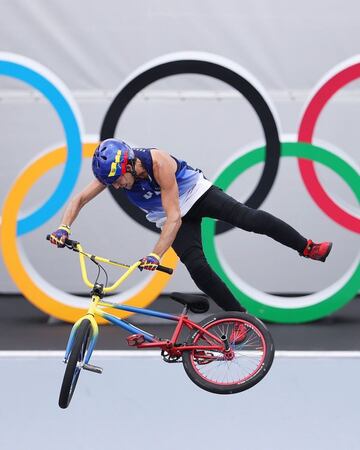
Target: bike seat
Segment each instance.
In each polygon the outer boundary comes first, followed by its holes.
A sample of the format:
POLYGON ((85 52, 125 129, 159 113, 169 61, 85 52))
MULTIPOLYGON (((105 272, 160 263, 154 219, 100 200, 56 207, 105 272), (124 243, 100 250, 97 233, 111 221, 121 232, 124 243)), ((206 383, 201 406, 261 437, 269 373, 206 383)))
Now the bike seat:
POLYGON ((204 313, 208 311, 209 307, 209 303, 208 299, 204 295, 198 294, 185 294, 176 292, 170 293, 170 298, 184 305, 188 306, 191 312, 196 313, 204 313))

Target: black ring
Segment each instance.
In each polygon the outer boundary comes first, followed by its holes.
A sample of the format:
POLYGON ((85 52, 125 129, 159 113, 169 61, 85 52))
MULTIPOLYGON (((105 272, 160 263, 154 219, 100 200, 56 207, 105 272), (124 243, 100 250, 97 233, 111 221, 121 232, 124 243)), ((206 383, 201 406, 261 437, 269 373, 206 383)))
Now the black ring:
MULTIPOLYGON (((196 59, 185 60, 170 61, 163 63, 146 70, 138 75, 119 91, 107 111, 101 127, 100 136, 101 140, 114 137, 118 121, 129 103, 139 92, 152 83, 168 76, 182 74, 195 74, 206 75, 222 81, 233 87, 247 99, 257 113, 264 131, 266 143, 266 156, 263 170, 259 182, 254 191, 244 204, 252 208, 257 208, 262 204, 273 185, 277 174, 280 156, 280 142, 276 122, 268 105, 258 90, 245 78, 228 68, 213 62, 196 59)), ((131 203, 123 192, 110 187, 110 191, 115 200, 124 211, 138 223, 153 231, 160 232, 153 223, 146 220, 144 212, 131 203)), ((223 222, 218 222, 216 228, 217 235, 233 228, 230 224, 223 222)))

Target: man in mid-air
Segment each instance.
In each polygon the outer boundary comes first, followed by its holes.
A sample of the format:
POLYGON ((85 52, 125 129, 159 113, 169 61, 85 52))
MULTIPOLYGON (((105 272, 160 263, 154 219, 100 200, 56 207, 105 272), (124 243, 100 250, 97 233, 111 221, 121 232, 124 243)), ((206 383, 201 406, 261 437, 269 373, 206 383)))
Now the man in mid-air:
POLYGON ((186 162, 178 159, 163 151, 153 148, 132 148, 123 141, 116 139, 107 139, 100 143, 94 153, 92 167, 95 178, 90 184, 70 201, 63 216, 61 226, 49 237, 52 243, 62 248, 70 233, 70 228, 83 206, 111 185, 116 189, 122 188, 130 201, 146 212, 146 218, 161 228, 160 237, 151 252, 141 259, 140 267, 146 270, 155 270, 165 252, 172 246, 182 262, 187 268, 197 287, 215 301, 223 310, 245 311, 224 283, 210 267, 204 255, 201 236, 201 222, 203 217, 209 217, 227 222, 236 227, 259 234, 267 235, 282 244, 295 250, 300 255, 314 260, 325 261, 332 247, 332 242, 315 243, 307 239, 285 222, 264 211, 250 208, 242 204, 215 186, 205 178, 202 172, 189 166, 186 162))

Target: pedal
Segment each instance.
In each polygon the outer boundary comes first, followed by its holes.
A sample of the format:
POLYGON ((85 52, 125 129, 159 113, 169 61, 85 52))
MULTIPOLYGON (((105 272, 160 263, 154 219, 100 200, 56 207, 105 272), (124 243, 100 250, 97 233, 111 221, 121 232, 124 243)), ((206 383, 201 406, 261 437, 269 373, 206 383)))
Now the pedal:
POLYGON ((102 374, 103 370, 102 368, 94 365, 87 364, 83 364, 82 367, 85 370, 87 370, 95 373, 102 374))
POLYGON ((143 334, 134 334, 132 335, 127 337, 127 342, 129 346, 136 346, 141 344, 145 342, 145 338, 143 334))

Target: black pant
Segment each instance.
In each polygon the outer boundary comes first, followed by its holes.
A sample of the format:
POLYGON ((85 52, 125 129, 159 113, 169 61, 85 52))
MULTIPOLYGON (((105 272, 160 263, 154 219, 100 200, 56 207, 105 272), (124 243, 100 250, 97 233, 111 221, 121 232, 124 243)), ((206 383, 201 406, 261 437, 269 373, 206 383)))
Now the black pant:
POLYGON ((182 224, 172 245, 180 259, 185 265, 198 288, 214 300, 223 310, 231 310, 244 311, 244 310, 225 284, 211 268, 206 259, 203 251, 201 235, 201 222, 203 217, 208 217, 224 221, 244 230, 266 235, 302 254, 308 241, 288 224, 264 211, 250 208, 237 201, 213 185, 193 206, 190 210, 182 219, 182 224))

